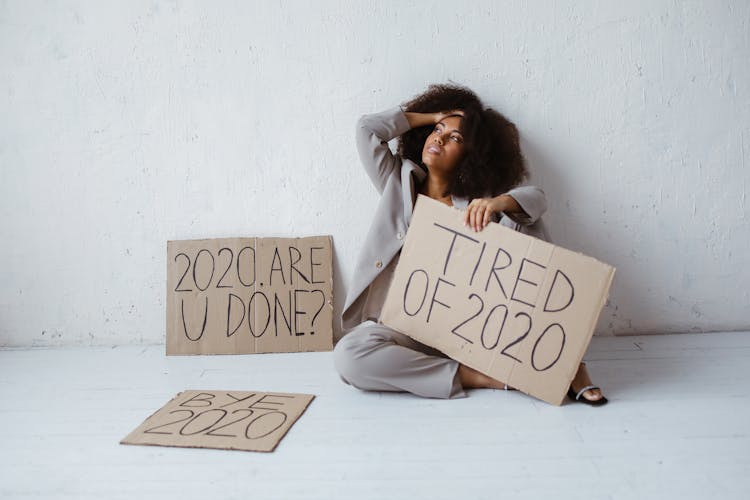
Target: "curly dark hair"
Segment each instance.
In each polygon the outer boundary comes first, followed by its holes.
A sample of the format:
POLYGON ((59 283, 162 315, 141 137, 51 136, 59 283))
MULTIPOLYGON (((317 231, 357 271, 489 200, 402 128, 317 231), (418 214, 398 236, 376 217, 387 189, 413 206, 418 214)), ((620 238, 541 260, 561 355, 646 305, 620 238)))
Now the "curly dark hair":
MULTIPOLYGON (((514 124, 500 113, 490 108, 486 108, 476 94, 468 88, 454 84, 433 84, 423 93, 402 105, 403 111, 426 113, 463 109, 464 117, 461 121, 460 130, 463 137, 466 154, 455 170, 446 195, 450 194, 470 199, 497 195, 505 192, 520 183, 527 175, 524 158, 520 149, 518 130, 514 124)), ((397 153, 403 157, 411 160, 426 170, 422 160, 422 152, 425 141, 434 128, 430 125, 412 129, 399 137, 397 153)))

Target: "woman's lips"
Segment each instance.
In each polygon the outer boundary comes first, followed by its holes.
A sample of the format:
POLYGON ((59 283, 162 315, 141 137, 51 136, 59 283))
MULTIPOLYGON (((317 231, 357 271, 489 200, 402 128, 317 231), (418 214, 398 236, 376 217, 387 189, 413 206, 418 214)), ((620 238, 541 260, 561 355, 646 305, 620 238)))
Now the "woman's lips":
POLYGON ((430 153, 435 154, 439 154, 441 151, 439 147, 435 145, 430 145, 429 147, 428 145, 427 152, 430 153))

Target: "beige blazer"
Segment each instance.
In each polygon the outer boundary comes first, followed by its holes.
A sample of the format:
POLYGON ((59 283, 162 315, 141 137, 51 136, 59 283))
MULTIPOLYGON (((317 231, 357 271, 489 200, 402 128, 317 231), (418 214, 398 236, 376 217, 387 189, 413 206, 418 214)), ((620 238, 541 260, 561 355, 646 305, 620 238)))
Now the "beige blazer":
MULTIPOLYGON (((366 290, 384 268, 400 250, 410 222, 416 197, 416 188, 425 178, 427 173, 415 163, 392 153, 387 142, 411 129, 406 117, 400 106, 380 113, 365 115, 358 120, 356 130, 356 144, 362 164, 381 197, 361 251, 348 290, 342 317, 342 333, 346 332, 361 322, 362 308, 366 298, 366 290)), ((499 218, 499 223, 529 235, 549 240, 540 217, 546 210, 546 200, 543 190, 533 186, 521 186, 508 191, 530 217, 520 220, 517 214, 502 214, 499 218)), ((453 205, 458 208, 466 208, 470 200, 452 196, 453 205)))

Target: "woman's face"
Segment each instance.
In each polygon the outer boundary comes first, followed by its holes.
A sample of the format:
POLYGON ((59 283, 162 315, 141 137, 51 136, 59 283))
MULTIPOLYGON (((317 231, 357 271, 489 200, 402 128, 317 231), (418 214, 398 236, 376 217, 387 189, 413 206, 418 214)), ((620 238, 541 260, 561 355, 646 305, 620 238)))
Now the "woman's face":
POLYGON ((459 131, 462 116, 448 116, 436 124, 433 130, 426 140, 422 152, 422 162, 427 166, 429 171, 436 173, 441 173, 446 174, 452 172, 459 163, 465 154, 465 150, 463 137, 459 131))

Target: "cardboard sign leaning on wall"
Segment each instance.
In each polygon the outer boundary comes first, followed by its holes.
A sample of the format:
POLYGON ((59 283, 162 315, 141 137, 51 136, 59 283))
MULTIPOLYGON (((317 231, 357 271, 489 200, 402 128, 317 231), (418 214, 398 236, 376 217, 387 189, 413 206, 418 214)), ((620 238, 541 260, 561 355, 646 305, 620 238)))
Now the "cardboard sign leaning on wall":
POLYGON ((330 235, 303 238, 235 238, 169 241, 167 245, 167 354, 231 354, 316 351, 330 351, 332 347, 332 313, 333 309, 332 244, 330 235))
POLYGON ((380 320, 384 324, 440 351, 462 363, 520 390, 552 404, 560 405, 589 343, 614 276, 614 268, 584 255, 570 251, 497 224, 490 224, 478 233, 463 226, 463 212, 421 195, 418 200, 380 320))

